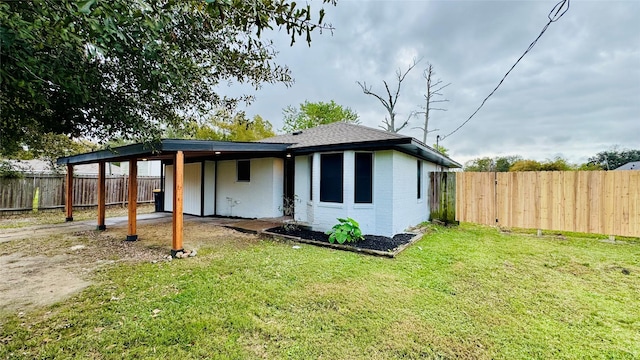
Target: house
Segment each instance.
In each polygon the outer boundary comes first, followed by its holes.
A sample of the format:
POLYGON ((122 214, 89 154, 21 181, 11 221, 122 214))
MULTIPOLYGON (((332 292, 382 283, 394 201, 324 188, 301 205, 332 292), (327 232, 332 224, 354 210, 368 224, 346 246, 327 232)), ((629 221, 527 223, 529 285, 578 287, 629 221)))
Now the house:
MULTIPOLYGON (((36 159, 30 160, 13 160, 6 160, 11 166, 11 167, 25 174, 50 175, 65 174, 66 170, 64 167, 57 167, 49 161, 36 159)), ((77 165, 74 170, 76 175, 95 176, 98 174, 98 165, 96 164, 77 165)), ((120 167, 114 164, 110 164, 106 171, 106 175, 123 175, 120 167)))
POLYGON ((636 161, 632 162, 629 162, 613 170, 640 170, 640 161, 636 161))
MULTIPOLYGON (((347 123, 334 123, 253 142, 239 142, 180 140, 163 140, 154 144, 137 144, 115 148, 115 152, 103 150, 59 159, 58 164, 66 164, 72 174, 74 165, 98 162, 102 168, 108 161, 130 161, 130 174, 137 172, 135 159, 161 160, 164 197, 164 210, 174 213, 174 246, 172 252, 180 250, 182 239, 182 213, 200 216, 227 216, 251 218, 269 218, 283 216, 283 198, 292 199, 294 206, 294 218, 314 230, 325 231, 331 228, 339 217, 351 217, 359 222, 363 233, 390 236, 429 218, 428 185, 428 172, 462 167, 458 163, 411 137, 347 123)), ((135 239, 135 207, 130 214, 130 228, 128 238, 135 239)), ((135 192, 135 178, 132 174, 130 189, 135 192)), ((99 217, 98 226, 104 227, 104 220, 99 217)), ((67 218, 71 218, 72 209, 68 209, 67 218)))
MULTIPOLYGON (((137 162, 137 177, 157 177, 161 176, 161 169, 162 165, 161 161, 153 160, 142 159, 142 160, 137 162)), ((122 169, 123 174, 129 175, 128 170, 129 169, 128 162, 123 162, 119 165, 123 168, 122 169)))
POLYGON ((287 149, 292 156, 293 197, 296 207, 295 220, 311 225, 313 230, 327 231, 337 222, 336 218, 350 217, 358 221, 364 233, 389 236, 402 232, 407 228, 429 219, 430 212, 428 198, 429 172, 461 167, 461 165, 411 137, 358 125, 339 122, 261 140, 265 142, 291 144, 287 149))

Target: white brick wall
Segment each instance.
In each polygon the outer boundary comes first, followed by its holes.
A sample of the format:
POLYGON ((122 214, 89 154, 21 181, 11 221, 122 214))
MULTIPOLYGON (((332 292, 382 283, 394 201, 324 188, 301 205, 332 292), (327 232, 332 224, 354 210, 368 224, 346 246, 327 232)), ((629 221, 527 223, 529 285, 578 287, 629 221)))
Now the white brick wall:
POLYGON ((427 179, 424 162, 422 166, 421 199, 417 199, 417 158, 398 152, 394 152, 393 157, 393 185, 394 189, 393 204, 393 233, 399 233, 410 227, 428 219, 427 206, 427 195, 426 191, 428 186, 425 179, 427 179))
MULTIPOLYGON (((236 182, 236 160, 218 161, 217 200, 214 193, 215 163, 210 161, 205 162, 205 215, 213 215, 213 202, 216 201, 216 215, 245 217, 249 218, 260 217, 279 217, 282 213, 279 208, 282 204, 283 188, 283 159, 271 158, 264 158, 260 159, 251 159, 250 182, 236 182)), ((201 162, 191 164, 185 164, 184 183, 184 214, 201 215, 201 162)), ((173 165, 166 165, 165 170, 165 211, 172 211, 173 205, 173 165)))
POLYGON ((402 232, 407 228, 428 219, 428 172, 436 170, 434 164, 423 161, 422 176, 422 198, 417 200, 417 158, 392 150, 374 151, 373 204, 354 204, 354 167, 355 151, 344 151, 344 183, 343 204, 319 202, 320 176, 320 153, 314 154, 313 167, 313 201, 308 201, 308 156, 300 156, 296 158, 296 176, 295 193, 302 200, 300 208, 308 207, 307 211, 299 211, 296 215, 297 220, 310 223, 315 231, 327 231, 336 223, 338 217, 350 217, 358 221, 364 233, 389 236, 402 232))
POLYGON ((236 174, 236 160, 218 161, 218 177, 216 207, 217 214, 224 216, 234 216, 250 218, 271 217, 278 217, 283 213, 278 209, 282 205, 283 189, 283 160, 276 158, 250 159, 250 182, 238 182, 236 174))
POLYGON ((295 156, 295 179, 294 188, 296 197, 295 200, 295 219, 303 223, 312 222, 313 218, 313 206, 310 200, 309 187, 309 155, 295 156))

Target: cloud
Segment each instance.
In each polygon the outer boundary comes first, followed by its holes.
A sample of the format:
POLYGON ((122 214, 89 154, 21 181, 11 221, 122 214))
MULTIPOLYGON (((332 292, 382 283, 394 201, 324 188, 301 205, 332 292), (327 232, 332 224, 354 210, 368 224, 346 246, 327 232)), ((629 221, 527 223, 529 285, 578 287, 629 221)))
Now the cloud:
MULTIPOLYGON (((398 67, 405 69, 414 57, 424 58, 403 83, 398 110, 400 118, 424 104, 425 83, 421 73, 428 63, 433 64, 437 78, 451 84, 444 92, 448 112, 434 112, 430 121, 443 135, 455 129, 475 110, 548 21, 547 16, 555 1, 347 1, 341 0, 336 7, 327 8, 327 19, 336 27, 333 33, 314 34, 311 48, 300 42, 289 48, 286 33, 272 33, 275 44, 279 51, 278 62, 289 66, 296 80, 294 86, 266 85, 257 92, 241 87, 258 98, 247 110, 248 114, 259 114, 273 123, 276 130, 282 127, 281 108, 306 101, 334 101, 358 111, 364 125, 375 127, 381 124, 386 112, 376 99, 362 93, 355 81, 366 81, 376 91, 383 92, 383 79, 392 82, 398 67)), ((624 148, 640 148, 640 24, 637 20, 640 1, 572 1, 568 12, 550 27, 534 48, 513 71, 495 94, 469 123, 443 143, 454 159, 462 161, 475 157, 514 154, 541 160, 562 154, 576 163, 617 144, 624 148)), ((409 129, 403 133, 421 138, 419 130, 409 129)), ((434 134, 429 136, 428 143, 436 142, 434 134)), ((416 119, 412 126, 419 126, 423 119, 416 119)), ((321 5, 312 1, 312 8, 321 5)))

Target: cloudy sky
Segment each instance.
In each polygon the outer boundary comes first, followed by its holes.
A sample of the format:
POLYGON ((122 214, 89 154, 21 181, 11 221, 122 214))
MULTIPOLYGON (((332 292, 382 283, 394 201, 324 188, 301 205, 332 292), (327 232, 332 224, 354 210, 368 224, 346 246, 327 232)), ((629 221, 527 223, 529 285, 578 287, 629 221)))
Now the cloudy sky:
MULTIPOLYGON (((434 144, 437 133, 442 136, 451 132, 470 116, 547 23, 547 17, 556 0, 518 1, 470 1, 387 1, 339 0, 337 7, 327 7, 326 19, 335 29, 332 33, 314 34, 310 48, 302 41, 289 48, 289 40, 285 33, 275 33, 272 37, 279 51, 278 62, 290 67, 296 83, 288 88, 281 84, 263 86, 260 90, 251 92, 257 100, 246 109, 248 115, 258 114, 272 122, 276 129, 282 128, 282 109, 288 105, 296 106, 305 101, 335 101, 356 111, 363 125, 379 127, 387 112, 375 98, 363 94, 356 81, 365 81, 378 93, 384 91, 382 79, 393 83, 397 68, 406 69, 415 57, 422 60, 403 83, 397 110, 400 119, 424 104, 425 82, 421 73, 429 63, 433 65, 437 78, 452 84, 443 91, 448 111, 432 113, 430 124, 440 132, 430 134, 427 143, 434 144)), ((539 160, 562 156, 573 162, 585 162, 588 157, 617 145, 623 148, 640 149, 640 1, 603 1, 571 0, 568 12, 559 20, 552 24, 533 49, 510 74, 497 92, 468 124, 442 142, 454 159, 463 162, 480 156, 517 155, 539 160)), ((421 139, 420 130, 408 128, 401 132, 421 139)), ((413 120, 410 126, 417 127, 424 120, 420 117, 413 120)), ((318 9, 321 2, 312 0, 311 5, 318 9)))

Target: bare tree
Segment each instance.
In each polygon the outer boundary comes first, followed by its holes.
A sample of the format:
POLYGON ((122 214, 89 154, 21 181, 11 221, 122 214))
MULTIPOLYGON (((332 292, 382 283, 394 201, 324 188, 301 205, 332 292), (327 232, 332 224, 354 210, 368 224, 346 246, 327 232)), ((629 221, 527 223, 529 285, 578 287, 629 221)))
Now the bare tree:
POLYGON ((383 129, 390 132, 397 133, 407 126, 411 118, 416 115, 416 111, 412 111, 401 125, 396 127, 395 118, 397 114, 395 111, 402 83, 409 72, 421 61, 414 59, 406 71, 402 72, 400 68, 396 71, 396 77, 397 85, 396 90, 392 92, 386 80, 383 80, 387 94, 382 96, 371 91, 371 86, 367 86, 367 82, 356 82, 358 83, 365 95, 370 95, 378 99, 388 112, 389 116, 383 121, 383 126, 379 126, 383 129))
POLYGON ((432 105, 436 103, 448 102, 448 99, 435 100, 434 97, 439 96, 443 96, 441 92, 444 88, 448 87, 451 83, 442 86, 442 80, 439 79, 434 82, 433 78, 435 74, 432 64, 428 64, 428 68, 423 71, 423 77, 426 81, 426 90, 424 111, 419 113, 424 113, 425 116, 424 127, 416 127, 424 132, 422 141, 426 144, 427 134, 440 129, 429 130, 430 111, 447 111, 443 108, 433 107, 432 105))

